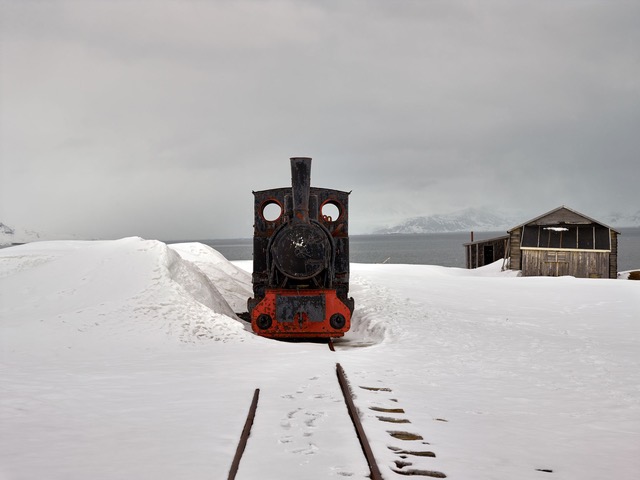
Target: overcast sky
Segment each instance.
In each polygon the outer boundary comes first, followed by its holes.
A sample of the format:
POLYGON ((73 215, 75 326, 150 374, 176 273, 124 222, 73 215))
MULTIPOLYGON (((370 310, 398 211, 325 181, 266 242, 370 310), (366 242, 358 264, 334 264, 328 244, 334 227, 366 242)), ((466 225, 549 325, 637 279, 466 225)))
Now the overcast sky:
POLYGON ((313 156, 312 185, 351 191, 351 233, 359 233, 412 216, 451 212, 472 206, 523 214, 522 222, 564 204, 591 217, 640 210, 640 1, 431 1, 427 0, 331 1, 58 1, 0 0, 0 222, 44 231, 69 233, 96 238, 115 238, 132 235, 165 239, 248 237, 252 235, 253 191, 290 185, 289 156, 313 156))

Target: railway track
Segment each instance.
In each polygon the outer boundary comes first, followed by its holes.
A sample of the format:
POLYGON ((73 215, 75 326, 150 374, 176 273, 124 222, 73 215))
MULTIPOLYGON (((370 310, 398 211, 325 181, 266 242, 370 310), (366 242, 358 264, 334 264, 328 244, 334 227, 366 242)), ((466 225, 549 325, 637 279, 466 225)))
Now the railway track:
MULTIPOLYGON (((394 474, 435 478, 446 478, 446 474, 436 471, 412 468, 413 463, 410 459, 414 457, 435 457, 435 453, 415 448, 417 441, 422 440, 422 436, 394 429, 386 432, 394 439, 411 444, 413 448, 388 447, 393 453, 396 459, 393 465, 389 465, 390 477, 396 478, 394 474)), ((372 480, 384 480, 361 421, 359 412, 354 402, 354 393, 344 370, 338 362, 336 368, 336 376, 350 417, 353 423, 355 431, 370 473, 368 477, 372 480)), ((251 428, 258 409, 258 403, 260 390, 256 389, 254 393, 247 417, 228 476, 228 480, 235 480, 240 465, 242 461, 243 454, 251 433, 251 428)), ((377 417, 381 422, 404 423, 410 423, 407 419, 398 418, 398 414, 405 414, 401 408, 391 408, 369 407, 369 409, 383 415, 377 417)), ((358 386, 358 388, 373 394, 391 392, 388 388, 358 386)), ((329 347, 333 351, 333 344, 329 341, 329 347)), ((421 446, 427 442, 420 442, 421 446)))
POLYGON ((371 473, 370 478, 373 480, 382 480, 382 476, 379 469, 365 432, 359 417, 358 411, 353 401, 353 394, 351 391, 350 386, 343 369, 339 363, 336 363, 336 371, 339 384, 345 400, 350 417, 354 425, 355 430, 371 473))
POLYGON ((240 463, 243 454, 249 437, 257 409, 260 389, 256 389, 254 394, 240 439, 230 470, 228 478, 230 480, 235 479, 240 463))

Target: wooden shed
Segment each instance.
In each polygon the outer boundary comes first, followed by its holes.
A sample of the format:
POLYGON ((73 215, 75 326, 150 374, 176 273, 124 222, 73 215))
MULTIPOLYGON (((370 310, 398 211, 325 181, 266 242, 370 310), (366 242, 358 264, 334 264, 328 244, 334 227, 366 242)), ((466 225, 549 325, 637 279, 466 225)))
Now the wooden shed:
POLYGON ((509 237, 508 235, 482 240, 473 241, 473 231, 471 242, 464 244, 466 261, 466 268, 471 269, 480 267, 487 265, 504 258, 507 248, 509 237))
POLYGON ((510 269, 521 270, 523 276, 557 276, 568 275, 584 278, 617 278, 617 238, 620 233, 612 228, 565 206, 561 206, 529 221, 509 230, 510 269))

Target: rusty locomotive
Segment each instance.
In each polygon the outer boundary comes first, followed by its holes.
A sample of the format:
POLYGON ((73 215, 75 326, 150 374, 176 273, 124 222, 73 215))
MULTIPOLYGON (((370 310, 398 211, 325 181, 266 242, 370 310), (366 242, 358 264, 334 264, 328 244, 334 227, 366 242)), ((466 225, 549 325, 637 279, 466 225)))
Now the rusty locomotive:
POLYGON ((295 157, 291 159, 292 186, 254 192, 253 283, 253 298, 248 299, 248 310, 253 330, 259 335, 271 338, 324 338, 339 337, 349 330, 355 301, 348 297, 349 279, 348 192, 310 186, 311 157, 295 157))

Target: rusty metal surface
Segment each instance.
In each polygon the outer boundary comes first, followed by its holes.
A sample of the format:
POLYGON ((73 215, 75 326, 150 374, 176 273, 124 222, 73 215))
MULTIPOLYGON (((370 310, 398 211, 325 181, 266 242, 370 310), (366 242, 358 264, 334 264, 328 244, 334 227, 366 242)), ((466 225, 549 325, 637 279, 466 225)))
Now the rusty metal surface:
POLYGON ((293 212, 292 221, 297 222, 309 223, 309 210, 310 182, 311 158, 305 157, 295 157, 290 159, 291 163, 292 181, 292 192, 293 212))
POLYGON ((287 289, 266 289, 260 302, 251 309, 250 317, 253 331, 262 336, 273 338, 317 338, 340 337, 350 329, 351 309, 338 296, 335 289, 303 289, 299 291, 287 289), (344 319, 344 325, 332 324, 332 318, 339 313, 344 319), (272 322, 263 322, 264 316, 268 317, 272 322))
POLYGON ((324 295, 304 295, 288 296, 278 295, 276 298, 276 319, 280 322, 294 322, 294 318, 297 317, 299 322, 303 322, 303 317, 312 322, 320 322, 324 321, 326 307, 324 295))
MULTIPOLYGON (((349 320, 354 308, 354 301, 349 296, 348 192, 310 186, 311 159, 307 157, 295 157, 290 159, 292 184, 290 188, 277 188, 253 192, 254 198, 253 283, 253 298, 248 299, 248 308, 254 328, 258 315, 263 314, 271 315, 276 325, 276 312, 270 312, 272 302, 264 302, 267 290, 287 289, 299 295, 308 295, 309 290, 333 289, 338 302, 327 306, 326 319, 327 326, 320 331, 314 323, 306 321, 297 326, 298 332, 292 329, 286 331, 286 336, 302 336, 306 327, 307 333, 316 332, 311 336, 343 336, 345 329, 330 327, 329 320, 333 313, 339 313, 349 320), (264 209, 268 207, 272 209, 268 212, 264 209)), ((272 329, 261 328, 256 333, 269 337, 272 329)))
POLYGON ((359 417, 357 409, 353 401, 353 396, 345 372, 338 362, 336 366, 337 377, 348 409, 349 414, 353 422, 359 440, 371 472, 371 480, 383 480, 383 478, 377 464, 359 417))
POLYGON ((332 257, 332 243, 320 226, 309 223, 288 225, 274 236, 271 248, 271 255, 279 271, 289 278, 300 279, 309 279, 315 277, 325 269, 329 267, 329 263, 332 257))
POLYGON ((242 456, 246 447, 257 408, 260 389, 256 389, 254 393, 248 414, 240 439, 228 476, 228 480, 234 480, 236 476, 242 456))

